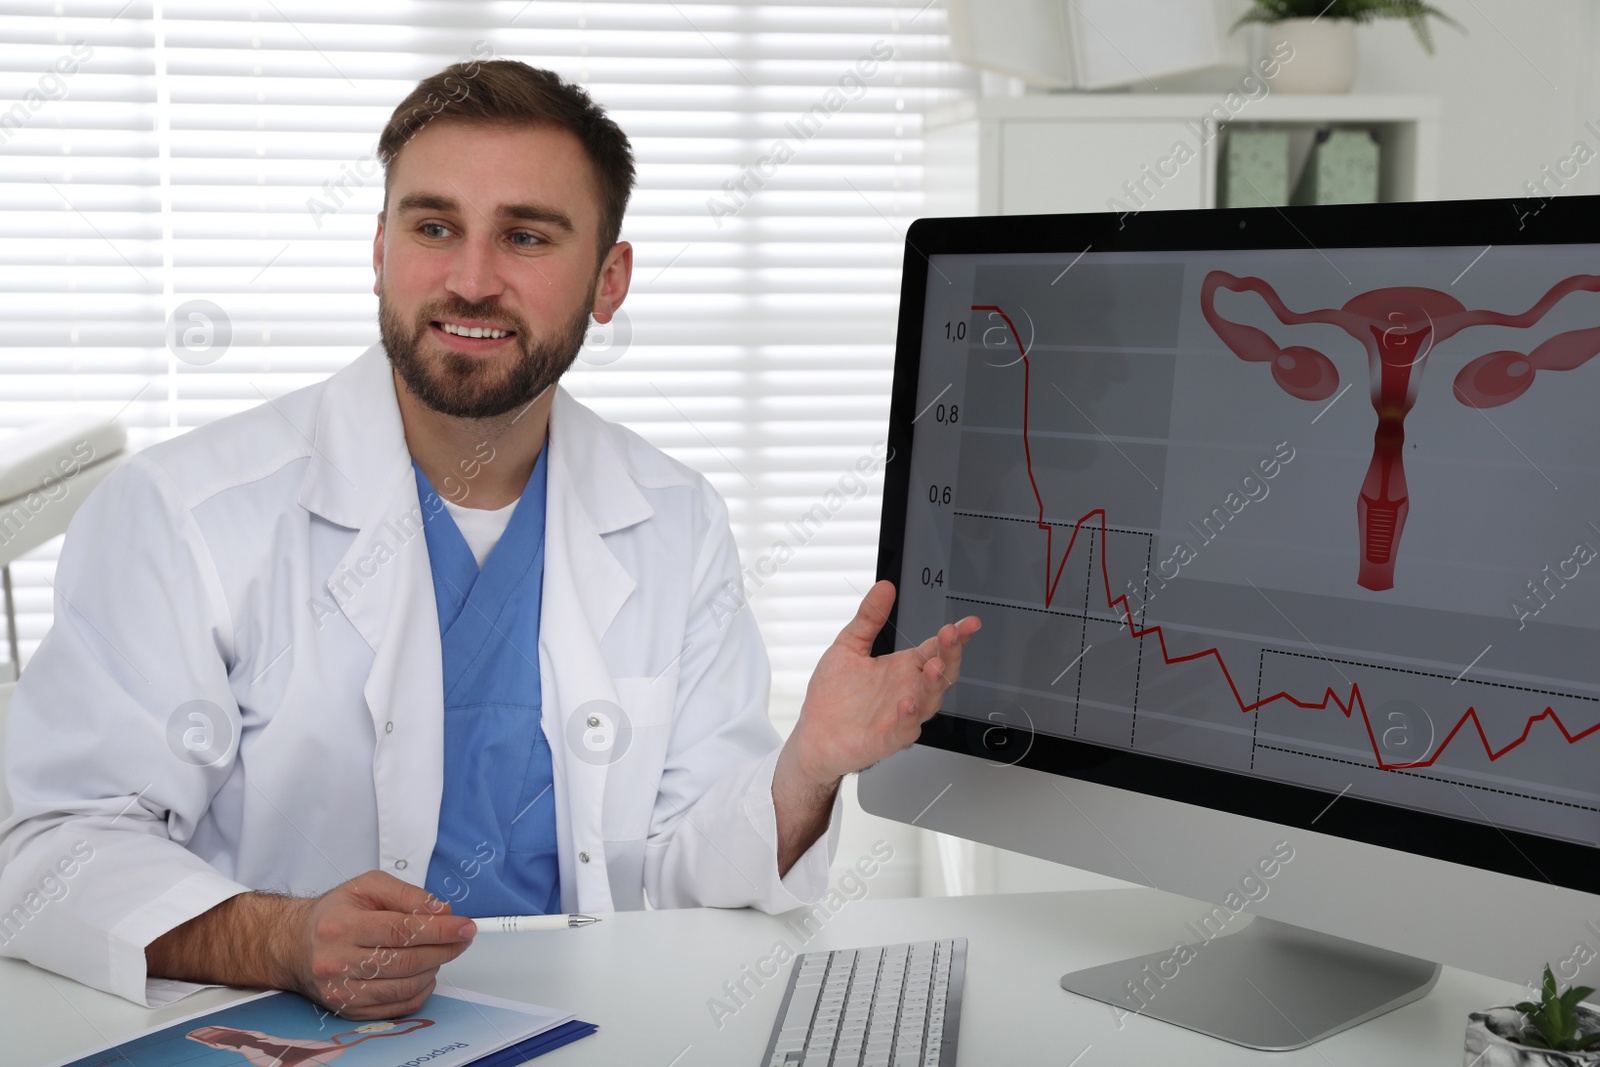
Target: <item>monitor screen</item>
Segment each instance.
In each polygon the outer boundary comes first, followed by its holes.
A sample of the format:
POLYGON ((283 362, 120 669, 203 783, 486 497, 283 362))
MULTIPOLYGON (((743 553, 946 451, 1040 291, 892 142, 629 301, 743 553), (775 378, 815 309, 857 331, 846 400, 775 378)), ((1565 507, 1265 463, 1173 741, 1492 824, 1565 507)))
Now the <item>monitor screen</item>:
POLYGON ((943 622, 973 613, 984 620, 940 715, 924 728, 923 743, 1596 892, 1600 881, 1600 359, 1600 234, 1592 208, 1568 211, 1559 237, 1512 225, 1503 202, 1297 211, 1181 212, 1161 225, 1099 216, 922 221, 908 246, 890 442, 902 462, 890 464, 880 569, 901 591, 880 649, 905 647, 943 622))

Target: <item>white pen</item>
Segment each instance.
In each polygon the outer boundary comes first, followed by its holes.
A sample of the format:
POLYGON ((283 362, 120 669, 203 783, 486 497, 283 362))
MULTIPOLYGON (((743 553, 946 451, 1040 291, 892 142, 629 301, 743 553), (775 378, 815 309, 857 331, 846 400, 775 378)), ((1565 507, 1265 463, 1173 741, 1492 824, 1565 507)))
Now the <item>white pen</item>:
POLYGON ((599 918, 583 915, 552 914, 548 915, 536 915, 471 917, 479 933, 518 933, 582 927, 598 922, 599 918))

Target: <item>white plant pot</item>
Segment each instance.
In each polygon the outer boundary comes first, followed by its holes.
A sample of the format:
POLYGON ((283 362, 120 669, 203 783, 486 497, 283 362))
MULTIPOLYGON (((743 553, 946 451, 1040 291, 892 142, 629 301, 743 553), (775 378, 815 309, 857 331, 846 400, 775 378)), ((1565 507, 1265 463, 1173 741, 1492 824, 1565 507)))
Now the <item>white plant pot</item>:
MULTIPOLYGON (((1522 1017, 1515 1009, 1503 1007, 1469 1015, 1469 1025, 1466 1031, 1463 1064, 1473 1067, 1597 1067, 1600 1063, 1600 1051, 1592 1050, 1580 1053, 1557 1052, 1524 1046, 1512 1039, 1521 1032, 1522 1017)), ((1600 1011, 1585 1005, 1579 1005, 1580 1034, 1600 1032, 1600 1011)))
POLYGON ((1297 18, 1266 24, 1267 54, 1276 57, 1285 54, 1284 44, 1289 49, 1278 74, 1271 83, 1274 91, 1289 93, 1346 93, 1352 87, 1356 74, 1355 22, 1340 18, 1297 18))

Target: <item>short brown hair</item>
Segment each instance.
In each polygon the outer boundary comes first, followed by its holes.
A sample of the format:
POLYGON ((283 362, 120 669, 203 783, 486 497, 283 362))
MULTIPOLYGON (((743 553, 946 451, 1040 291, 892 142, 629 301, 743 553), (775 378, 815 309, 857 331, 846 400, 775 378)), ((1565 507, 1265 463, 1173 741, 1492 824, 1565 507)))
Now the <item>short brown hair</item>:
POLYGON ((473 61, 454 64, 422 80, 395 109, 378 140, 377 155, 385 170, 385 211, 393 161, 407 142, 430 123, 438 121, 475 125, 553 126, 567 130, 578 138, 594 170, 600 207, 599 249, 602 256, 616 243, 635 178, 632 148, 624 132, 582 88, 562 80, 557 74, 514 60, 473 61))

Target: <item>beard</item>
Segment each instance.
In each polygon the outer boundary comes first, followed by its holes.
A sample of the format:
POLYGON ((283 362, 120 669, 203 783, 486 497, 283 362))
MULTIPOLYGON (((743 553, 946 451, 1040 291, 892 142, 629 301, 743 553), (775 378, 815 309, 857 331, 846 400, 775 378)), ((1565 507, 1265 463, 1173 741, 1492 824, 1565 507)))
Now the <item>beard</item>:
POLYGON ((552 337, 535 338, 523 320, 500 309, 496 303, 471 304, 457 299, 423 306, 411 327, 404 323, 398 310, 379 292, 379 332, 389 360, 409 390, 427 407, 446 416, 471 419, 493 418, 530 403, 556 383, 575 361, 584 341, 589 321, 588 306, 579 307, 552 337), (486 320, 512 332, 518 356, 504 367, 504 356, 489 359, 446 350, 435 360, 430 360, 421 349, 434 321, 456 318, 486 320))

